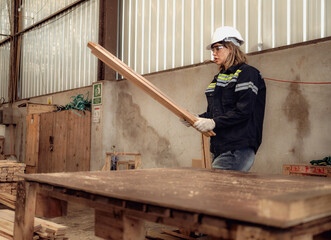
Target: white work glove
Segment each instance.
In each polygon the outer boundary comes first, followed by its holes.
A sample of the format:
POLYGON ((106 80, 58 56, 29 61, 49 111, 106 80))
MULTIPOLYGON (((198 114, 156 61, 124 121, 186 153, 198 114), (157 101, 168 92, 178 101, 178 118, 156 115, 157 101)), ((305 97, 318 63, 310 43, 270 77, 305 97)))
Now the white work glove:
POLYGON ((213 119, 202 118, 198 117, 198 120, 194 123, 194 127, 200 131, 203 132, 207 132, 213 130, 215 127, 215 123, 213 119))
POLYGON ((187 127, 190 127, 192 125, 184 119, 182 118, 180 118, 180 122, 187 127))

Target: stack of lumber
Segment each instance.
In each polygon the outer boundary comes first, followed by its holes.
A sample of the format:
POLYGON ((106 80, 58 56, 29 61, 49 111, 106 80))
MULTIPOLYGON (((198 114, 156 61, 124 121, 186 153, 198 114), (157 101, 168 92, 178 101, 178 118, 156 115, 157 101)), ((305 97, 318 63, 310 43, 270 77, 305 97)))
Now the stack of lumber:
POLYGON ((0 163, 0 182, 16 182, 23 179, 17 175, 24 174, 25 166, 25 164, 23 163, 19 163, 15 161, 7 160, 1 160, 0 163))
MULTIPOLYGON (((34 220, 34 235, 33 239, 45 239, 60 240, 64 240, 69 239, 65 236, 67 227, 62 225, 58 224, 45 220, 35 217, 34 220)), ((13 239, 15 213, 11 210, 4 209, 0 210, 0 239, 13 239)))
POLYGON ((24 180, 18 175, 24 174, 25 168, 25 164, 23 163, 19 163, 15 161, 11 160, 0 160, 0 203, 5 205, 11 208, 14 208, 16 199, 17 187, 17 182, 20 180, 24 180))
POLYGON ((0 203, 9 207, 13 209, 15 209, 16 196, 6 193, 0 192, 0 203))

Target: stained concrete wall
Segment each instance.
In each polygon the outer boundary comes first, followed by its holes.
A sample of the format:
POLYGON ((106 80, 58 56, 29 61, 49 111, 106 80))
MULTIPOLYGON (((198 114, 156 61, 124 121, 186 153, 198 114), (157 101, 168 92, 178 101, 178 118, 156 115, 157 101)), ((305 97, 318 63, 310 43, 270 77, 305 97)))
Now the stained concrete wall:
MULTIPOLYGON (((142 154, 142 162, 143 168, 169 167, 189 167, 193 158, 201 158, 201 134, 194 129, 185 127, 174 114, 157 102, 136 86, 127 80, 117 81, 111 79, 103 81, 103 100, 101 117, 99 122, 92 122, 91 141, 91 170, 100 170, 104 164, 105 152, 111 151, 111 146, 115 145, 118 152, 138 152, 142 154)), ((311 160, 318 159, 331 155, 331 127, 330 123, 331 115, 330 103, 331 95, 331 84, 302 84, 277 82, 266 79, 267 93, 266 113, 264 125, 263 141, 251 171, 270 173, 281 173, 283 163, 307 163, 311 160)), ((329 74, 331 63, 330 51, 331 47, 331 40, 268 52, 264 52, 249 56, 249 63, 259 69, 264 77, 289 81, 320 82, 330 82, 329 74)), ((213 64, 204 64, 145 76, 150 81, 165 93, 176 103, 193 113, 201 113, 205 111, 206 105, 204 90, 217 72, 217 66, 213 64)), ((21 121, 15 128, 15 152, 20 160, 24 162, 25 120, 24 110, 21 114, 21 121)), ((63 105, 70 102, 70 97, 82 93, 91 92, 91 87, 61 93, 53 94, 53 103, 63 105)), ((48 96, 30 98, 30 102, 46 103, 48 96)), ((6 140, 6 150, 8 154, 8 141, 6 140)))

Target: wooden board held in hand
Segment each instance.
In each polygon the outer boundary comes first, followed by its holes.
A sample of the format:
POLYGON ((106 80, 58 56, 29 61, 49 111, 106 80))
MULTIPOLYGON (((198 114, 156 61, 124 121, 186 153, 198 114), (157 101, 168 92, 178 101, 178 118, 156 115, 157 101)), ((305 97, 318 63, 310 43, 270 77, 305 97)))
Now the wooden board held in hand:
MULTIPOLYGON (((178 106, 163 93, 155 86, 142 76, 134 71, 134 70, 130 68, 124 63, 105 49, 97 43, 88 42, 88 46, 92 51, 92 53, 107 65, 120 74, 143 90, 149 95, 172 112, 179 117, 184 119, 192 125, 197 121, 197 117, 192 114, 186 110, 178 106)), ((215 134, 212 130, 211 131, 202 133, 207 136, 215 136, 215 134)))

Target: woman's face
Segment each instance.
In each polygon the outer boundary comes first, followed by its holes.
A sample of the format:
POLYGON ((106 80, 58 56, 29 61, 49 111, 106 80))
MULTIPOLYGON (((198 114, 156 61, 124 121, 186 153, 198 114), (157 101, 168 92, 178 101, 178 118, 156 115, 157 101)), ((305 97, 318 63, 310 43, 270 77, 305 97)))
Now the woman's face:
POLYGON ((224 63, 231 51, 230 49, 225 47, 223 44, 219 43, 215 43, 212 47, 212 51, 214 59, 214 63, 216 63, 218 65, 222 65, 224 63))

